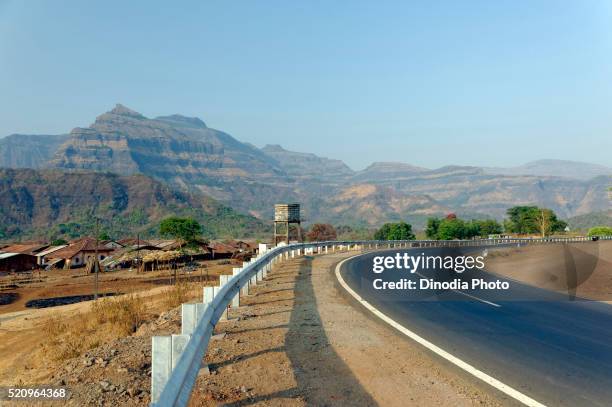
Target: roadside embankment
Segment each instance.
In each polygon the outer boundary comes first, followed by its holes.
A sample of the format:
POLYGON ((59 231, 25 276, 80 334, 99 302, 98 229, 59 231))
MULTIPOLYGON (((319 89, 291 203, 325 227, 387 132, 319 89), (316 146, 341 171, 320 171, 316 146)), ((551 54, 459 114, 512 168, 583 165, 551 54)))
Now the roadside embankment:
POLYGON ((560 292, 584 298, 608 302, 612 301, 612 241, 599 241, 575 243, 527 246, 494 250, 487 255, 486 266, 487 271, 537 287, 560 292))

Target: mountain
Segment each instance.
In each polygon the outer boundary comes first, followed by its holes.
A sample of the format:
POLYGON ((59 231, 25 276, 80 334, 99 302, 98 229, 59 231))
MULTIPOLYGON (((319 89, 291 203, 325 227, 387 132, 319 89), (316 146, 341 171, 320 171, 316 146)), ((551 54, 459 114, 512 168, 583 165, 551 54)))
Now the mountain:
POLYGON ((363 170, 355 174, 353 178, 354 182, 382 182, 410 177, 430 170, 420 167, 414 166, 409 164, 398 162, 375 162, 363 170))
POLYGON ((30 237, 41 238, 73 237, 83 234, 92 234, 94 230, 94 216, 100 218, 102 230, 115 237, 127 236, 140 232, 145 236, 157 230, 160 221, 169 215, 190 216, 201 222, 206 237, 252 236, 267 233, 269 228, 253 217, 242 215, 210 198, 197 193, 188 193, 174 190, 168 186, 143 175, 121 176, 109 173, 74 171, 18 169, 0 169, 0 238, 30 237))
POLYGON ((88 128, 76 128, 70 132, 67 140, 61 145, 48 164, 49 167, 68 169, 80 169, 115 172, 121 174, 143 173, 162 180, 182 185, 205 183, 213 184, 221 180, 227 181, 234 179, 263 180, 280 174, 273 161, 255 147, 242 143, 225 133, 207 127, 202 120, 178 115, 166 116, 150 119, 121 105, 117 105, 114 109, 97 117, 94 123, 88 128))
POLYGON ((317 214, 317 219, 325 219, 335 224, 362 225, 379 225, 386 222, 404 220, 410 220, 418 227, 423 227, 427 217, 443 215, 451 210, 441 205, 427 195, 407 195, 399 193, 392 188, 365 183, 347 186, 339 189, 327 198, 321 207, 325 209, 317 214))
POLYGON ((89 171, 110 172, 125 176, 143 174, 183 192, 202 194, 270 223, 273 215, 273 204, 281 202, 301 202, 305 222, 359 223, 375 226, 389 219, 413 219, 421 224, 425 216, 452 211, 466 217, 487 217, 503 218, 507 208, 517 205, 539 205, 551 208, 564 218, 609 210, 610 204, 606 190, 612 183, 612 177, 604 167, 589 164, 544 160, 509 169, 449 165, 434 170, 403 163, 377 162, 356 173, 341 161, 306 153, 289 151, 278 145, 267 145, 261 149, 236 139, 226 133, 211 128, 201 119, 178 115, 162 116, 152 119, 119 104, 113 109, 97 117, 90 127, 73 129, 68 136, 56 136, 47 140, 46 136, 15 136, 0 140, 0 153, 0 166, 13 167, 54 168, 63 171, 89 171))
POLYGON ((286 174, 292 177, 300 179, 305 179, 322 180, 334 183, 339 181, 343 181, 354 174, 354 171, 343 162, 339 160, 320 157, 314 154, 289 151, 284 149, 279 145, 266 145, 261 149, 265 154, 274 159, 286 174))
POLYGON ((612 227, 612 210, 589 213, 572 217, 568 219, 568 224, 572 230, 577 230, 588 231, 590 228, 598 226, 607 226, 612 227))
POLYGON ((511 175, 551 176, 565 177, 586 180, 599 176, 608 176, 612 175, 612 168, 600 165, 582 162, 563 160, 544 159, 530 162, 520 166, 507 168, 485 168, 484 171, 490 174, 511 175))
POLYGON ((0 139, 0 167, 9 168, 38 168, 45 164, 52 156, 61 144, 65 142, 67 135, 34 135, 14 134, 0 139))

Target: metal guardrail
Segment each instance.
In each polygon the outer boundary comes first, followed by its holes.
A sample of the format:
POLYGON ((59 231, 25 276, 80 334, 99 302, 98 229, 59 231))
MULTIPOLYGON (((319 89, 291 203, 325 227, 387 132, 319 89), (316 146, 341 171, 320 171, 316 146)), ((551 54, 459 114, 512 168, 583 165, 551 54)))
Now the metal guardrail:
MULTIPOLYGON (((335 252, 337 248, 341 250, 419 247, 443 247, 492 246, 514 244, 522 245, 530 244, 566 243, 592 241, 591 237, 579 237, 575 238, 546 238, 540 239, 518 238, 438 241, 433 240, 407 241, 336 241, 286 245, 267 250, 257 256, 254 260, 244 263, 242 268, 234 268, 233 276, 221 276, 219 287, 204 287, 203 302, 194 304, 182 304, 182 334, 167 336, 153 336, 152 341, 151 406, 187 406, 207 348, 217 322, 224 317, 230 304, 235 307, 240 305, 240 297, 246 294, 271 271, 272 265, 283 259, 307 254, 335 252)), ((612 236, 601 236, 600 240, 612 240, 612 236)))

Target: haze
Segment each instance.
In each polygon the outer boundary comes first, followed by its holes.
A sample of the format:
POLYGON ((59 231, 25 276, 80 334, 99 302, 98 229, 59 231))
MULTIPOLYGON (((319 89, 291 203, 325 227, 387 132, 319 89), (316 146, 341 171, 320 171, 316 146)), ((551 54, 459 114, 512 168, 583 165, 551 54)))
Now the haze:
POLYGON ((375 161, 400 161, 431 168, 449 164, 492 166, 512 166, 543 158, 575 160, 609 165, 612 146, 612 32, 610 3, 605 1, 443 2, 305 2, 187 2, 180 7, 165 2, 72 2, 0 1, 0 137, 14 133, 66 134, 76 123, 84 127, 118 101, 150 117, 171 112, 200 117, 211 127, 218 128, 254 145, 280 144, 289 149, 342 159, 357 170, 375 161))

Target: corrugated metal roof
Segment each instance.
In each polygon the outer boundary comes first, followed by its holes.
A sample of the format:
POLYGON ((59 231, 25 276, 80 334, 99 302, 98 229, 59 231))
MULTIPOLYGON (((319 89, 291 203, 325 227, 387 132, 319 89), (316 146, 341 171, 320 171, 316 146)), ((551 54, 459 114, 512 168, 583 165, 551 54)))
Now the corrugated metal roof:
POLYGON ((44 256, 48 254, 61 249, 65 247, 67 247, 67 245, 61 245, 57 246, 53 246, 41 252, 36 254, 37 258, 39 256, 44 256))
POLYGON ((21 253, 8 252, 7 252, 0 253, 0 259, 3 259, 15 256, 21 254, 21 253))

